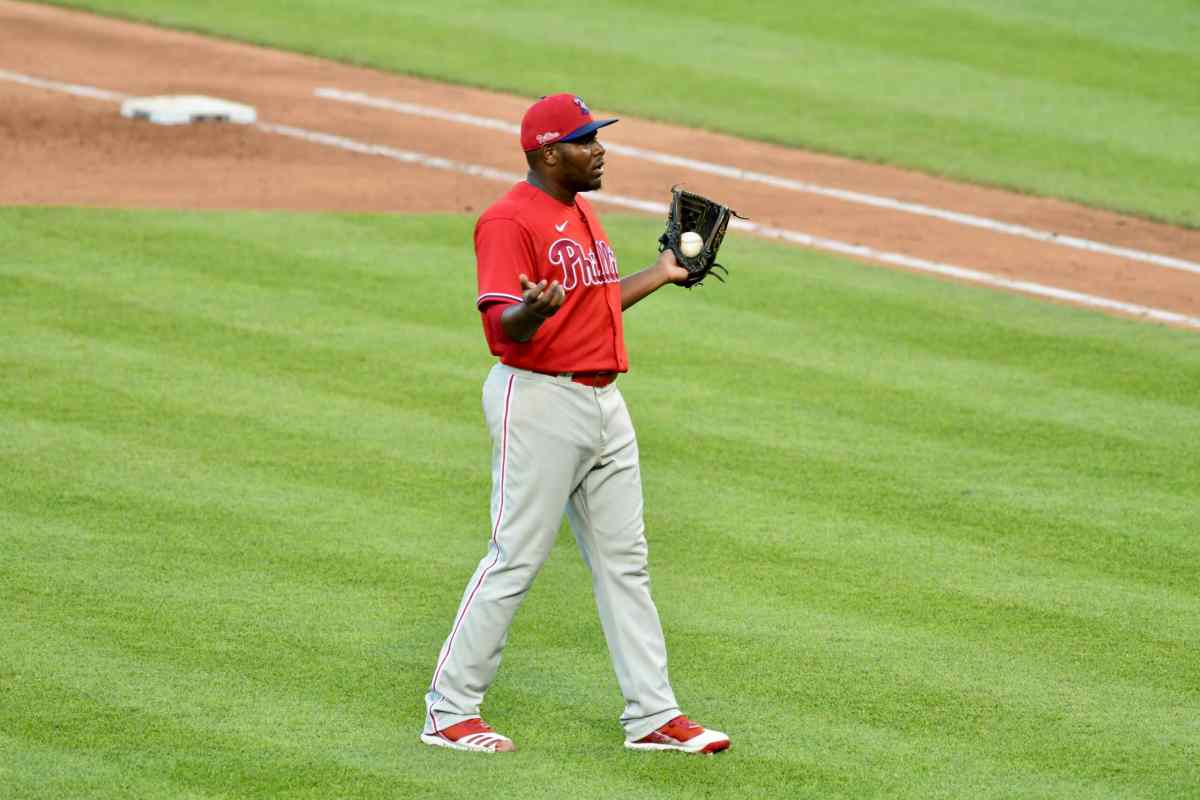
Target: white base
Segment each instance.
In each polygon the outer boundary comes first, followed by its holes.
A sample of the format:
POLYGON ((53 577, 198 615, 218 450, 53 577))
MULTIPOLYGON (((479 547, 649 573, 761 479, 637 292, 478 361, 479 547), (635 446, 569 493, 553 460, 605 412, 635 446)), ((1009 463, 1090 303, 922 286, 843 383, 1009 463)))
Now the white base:
POLYGON ((123 102, 121 108, 121 116, 138 119, 145 119, 153 123, 163 125, 177 125, 211 121, 241 124, 253 124, 257 118, 256 110, 251 106, 210 97, 194 95, 181 96, 164 96, 131 98, 123 102))

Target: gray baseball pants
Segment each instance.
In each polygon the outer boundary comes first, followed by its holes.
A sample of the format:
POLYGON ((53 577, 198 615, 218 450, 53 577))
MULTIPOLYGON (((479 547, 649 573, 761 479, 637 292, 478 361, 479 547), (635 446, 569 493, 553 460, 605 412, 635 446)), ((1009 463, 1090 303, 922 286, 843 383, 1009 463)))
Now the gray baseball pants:
POLYGON ((492 440, 491 536, 488 551, 469 580, 449 635, 440 652, 426 701, 425 733, 432 733, 480 714, 480 704, 497 671, 510 624, 537 573, 551 551, 565 509, 574 536, 592 575, 596 604, 625 706, 620 721, 628 739, 639 739, 680 713, 668 677, 666 650, 658 613, 650 595, 637 442, 625 403, 615 383, 598 389, 573 382, 569 377, 544 375, 497 364, 490 372, 483 389, 483 407, 492 440))

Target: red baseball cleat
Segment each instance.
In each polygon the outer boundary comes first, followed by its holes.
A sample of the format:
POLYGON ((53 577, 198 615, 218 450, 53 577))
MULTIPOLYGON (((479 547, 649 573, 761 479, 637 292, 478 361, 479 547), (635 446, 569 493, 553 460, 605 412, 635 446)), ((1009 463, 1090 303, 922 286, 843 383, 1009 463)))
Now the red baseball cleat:
POLYGON ((731 744, 729 737, 718 731, 706 729, 702 726, 691 721, 686 716, 680 715, 646 736, 636 741, 625 741, 625 747, 636 750, 674 750, 689 753, 715 753, 729 748, 731 744))
POLYGON ((472 718, 431 734, 422 733, 420 739, 426 744, 460 750, 476 752, 508 752, 516 749, 511 739, 495 732, 490 726, 479 718, 472 718))

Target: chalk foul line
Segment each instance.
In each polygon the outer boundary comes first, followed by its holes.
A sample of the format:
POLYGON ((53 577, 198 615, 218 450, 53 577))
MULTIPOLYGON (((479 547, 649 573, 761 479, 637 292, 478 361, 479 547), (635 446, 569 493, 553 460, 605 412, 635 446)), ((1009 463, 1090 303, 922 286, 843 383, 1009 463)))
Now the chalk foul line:
MULTIPOLYGON (((762 237, 781 240, 807 247, 861 259, 949 277, 959 280, 1131 315, 1200 330, 1200 319, 1176 312, 1125 302, 1031 282, 1015 280, 980 271, 816 236, 799 231, 766 226, 743 220, 734 220, 730 227, 762 237)), ((381 157, 412 165, 458 173, 504 183, 516 183, 524 178, 523 174, 452 160, 415 151, 364 142, 343 136, 286 125, 259 121, 253 125, 257 130, 369 156, 381 157)), ((100 100, 120 102, 129 95, 83 85, 46 80, 0 69, 0 80, 6 80, 37 88, 100 100)), ((668 206, 664 203, 599 192, 591 196, 592 201, 666 217, 668 206)))
MULTIPOLYGON (((1076 249, 1155 265, 1161 267, 1200 274, 1200 263, 1174 257, 1033 228, 983 217, 856 191, 846 190, 667 153, 605 141, 605 148, 615 153, 659 164, 678 167, 730 179, 762 184, 777 188, 827 197, 847 202, 938 219, 958 224, 1076 249)), ((519 126, 502 120, 332 88, 317 88, 313 93, 321 98, 417 116, 502 131, 519 135, 519 126)))
POLYGON ((47 80, 0 69, 0 79, 32 87, 95 99, 120 102, 127 99, 127 95, 109 91, 90 86, 47 80))

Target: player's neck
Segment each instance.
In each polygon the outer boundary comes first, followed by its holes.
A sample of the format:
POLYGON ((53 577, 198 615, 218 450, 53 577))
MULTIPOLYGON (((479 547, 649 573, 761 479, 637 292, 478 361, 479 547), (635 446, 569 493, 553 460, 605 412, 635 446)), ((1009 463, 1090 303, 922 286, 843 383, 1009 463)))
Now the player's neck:
POLYGON ((530 170, 527 175, 526 181, 531 185, 549 195, 565 205, 574 206, 575 200, 576 192, 551 181, 530 170))

